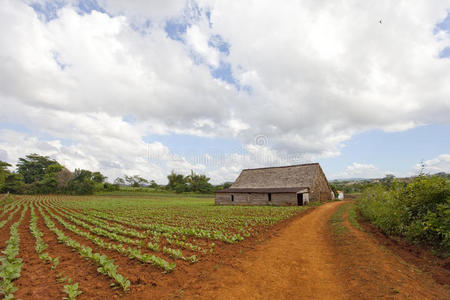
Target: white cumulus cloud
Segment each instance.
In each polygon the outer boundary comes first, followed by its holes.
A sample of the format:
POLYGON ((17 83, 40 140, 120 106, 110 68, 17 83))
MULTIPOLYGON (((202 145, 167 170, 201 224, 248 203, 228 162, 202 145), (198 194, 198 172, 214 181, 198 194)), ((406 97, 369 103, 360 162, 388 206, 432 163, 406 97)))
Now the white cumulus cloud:
MULTIPOLYGON (((424 170, 422 171, 432 174, 442 172, 450 173, 450 154, 442 154, 437 157, 436 158, 424 161, 423 164, 424 170)), ((420 170, 422 167, 421 163, 416 165, 416 170, 420 170)))
POLYGON ((338 179, 362 178, 368 178, 366 179, 375 178, 379 178, 383 177, 387 174, 391 174, 391 172, 382 171, 373 164, 365 164, 355 162, 350 165, 346 167, 343 171, 330 177, 338 179))
MULTIPOLYGON (((276 163, 293 162, 286 157, 301 156, 304 161, 339 156, 342 147, 354 134, 372 129, 402 131, 425 123, 450 123, 450 59, 438 57, 442 50, 450 46, 450 31, 436 30, 436 24, 445 19, 450 8, 448 1, 394 1, 351 1, 338 5, 333 2, 287 0, 279 3, 266 0, 256 1, 130 1, 100 0, 100 11, 81 12, 78 0, 59 1, 53 12, 55 18, 45 19, 28 4, 39 2, 43 8, 48 1, 22 1, 4 0, 0 8, 0 119, 13 126, 0 131, 0 156, 13 160, 29 151, 39 151, 56 156, 74 167, 100 168, 110 177, 120 173, 142 172, 159 179, 172 168, 204 170, 226 180, 236 174, 236 167, 261 165, 261 154, 276 163), (154 166, 136 158, 148 150, 143 138, 152 134, 182 134, 237 139, 246 150, 216 170, 191 162, 180 156, 174 158, 176 150, 154 142, 155 153, 161 153, 161 161, 154 166), (173 40, 165 30, 166 20, 181 20, 186 29, 179 40, 173 40), (214 76, 221 66, 228 66, 228 82, 214 76), (266 136, 268 142, 261 147, 254 147, 257 136, 266 136), (219 51, 220 42, 227 44, 227 51, 219 51), (14 142, 14 134, 26 147, 14 142)), ((345 172, 355 174, 364 168, 353 165, 345 172)), ((377 174, 366 165, 365 174, 377 174)))

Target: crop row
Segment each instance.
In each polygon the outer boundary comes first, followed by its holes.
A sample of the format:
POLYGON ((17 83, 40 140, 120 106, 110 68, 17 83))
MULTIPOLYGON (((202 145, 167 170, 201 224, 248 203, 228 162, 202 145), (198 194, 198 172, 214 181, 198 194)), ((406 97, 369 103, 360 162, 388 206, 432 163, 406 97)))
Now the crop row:
POLYGON ((4 227, 8 222, 12 220, 14 216, 21 208, 22 207, 21 204, 16 205, 18 206, 14 205, 12 206, 5 211, 4 210, 4 214, 10 212, 6 220, 4 220, 0 221, 0 228, 4 227))
MULTIPOLYGON (((150 254, 142 253, 140 249, 132 247, 127 247, 122 244, 116 244, 109 242, 107 242, 100 238, 88 232, 81 230, 74 225, 67 222, 62 218, 54 213, 47 207, 45 209, 49 215, 55 219, 66 229, 82 237, 87 239, 101 248, 109 250, 113 250, 131 259, 136 259, 144 263, 150 263, 165 270, 165 271, 169 272, 176 268, 176 263, 170 263, 163 259, 154 255, 150 254)), ((67 218, 72 221, 76 219, 72 218, 69 215, 67 218)), ((39 206, 40 210, 43 209, 39 206)))
MULTIPOLYGON (((19 278, 20 276, 23 260, 17 257, 19 253, 20 236, 18 230, 18 228, 23 219, 28 208, 29 207, 25 205, 22 211, 21 216, 18 221, 13 224, 10 228, 10 238, 6 241, 7 247, 3 252, 4 256, 0 257, 1 266, 0 267, 0 276, 2 279, 0 282, 0 293, 4 295, 4 299, 14 299, 14 294, 17 290, 17 287, 15 287, 13 281, 19 278)), ((20 209, 20 205, 18 208, 20 209)))
MULTIPOLYGON (((118 233, 125 235, 130 235, 142 238, 151 237, 154 242, 147 243, 147 247, 153 251, 157 252, 161 250, 158 244, 161 236, 165 237, 168 243, 169 244, 178 246, 183 249, 189 249, 193 251, 197 251, 206 254, 207 250, 188 242, 184 242, 185 236, 180 236, 180 237, 172 233, 157 231, 148 229, 144 233, 112 223, 111 219, 117 222, 121 222, 122 221, 113 217, 94 212, 90 214, 84 214, 73 212, 53 204, 48 204, 48 206, 58 210, 58 212, 66 217, 70 216, 70 220, 76 224, 96 234, 108 237, 111 239, 119 241, 128 244, 144 246, 143 242, 129 239, 118 235, 110 234, 107 231, 118 233), (97 227, 90 226, 76 219, 81 219, 97 226, 97 227), (102 219, 110 220, 110 222, 103 221, 102 219)), ((175 258, 193 262, 197 260, 195 256, 193 256, 186 258, 182 255, 180 255, 179 250, 166 247, 164 247, 163 253, 175 258)), ((131 222, 126 222, 128 226, 141 227, 142 224, 138 225, 131 222)))
MULTIPOLYGON (((97 272, 107 276, 114 280, 115 284, 118 284, 125 292, 130 286, 130 281, 125 277, 117 272, 117 265, 115 265, 113 260, 102 254, 93 252, 92 248, 85 246, 65 235, 63 231, 56 227, 55 223, 51 219, 43 210, 41 206, 38 205, 38 208, 43 218, 46 225, 57 237, 58 241, 65 244, 68 247, 73 249, 79 253, 83 257, 93 262, 98 265, 97 272)), ((64 224, 62 224, 65 228, 64 224)))
MULTIPOLYGON (((55 269, 59 263, 59 257, 53 257, 47 252, 43 252, 49 248, 47 243, 42 239, 43 233, 38 229, 37 222, 38 218, 35 213, 34 206, 31 202, 31 214, 29 227, 30 231, 33 236, 35 240, 35 250, 39 257, 43 262, 47 264, 51 264, 51 269, 55 269)), ((67 299, 73 300, 83 292, 79 290, 78 283, 72 283, 72 279, 68 276, 64 276, 63 280, 67 282, 63 290, 67 295, 67 299)))

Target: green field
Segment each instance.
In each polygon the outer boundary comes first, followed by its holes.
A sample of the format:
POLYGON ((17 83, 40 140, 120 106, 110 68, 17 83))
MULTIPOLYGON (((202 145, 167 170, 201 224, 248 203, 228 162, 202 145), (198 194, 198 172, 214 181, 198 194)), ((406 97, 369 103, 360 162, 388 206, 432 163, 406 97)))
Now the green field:
MULTIPOLYGON (((20 243, 20 228, 26 226, 34 238, 34 250, 44 264, 56 270, 60 260, 67 260, 64 256, 71 257, 75 255, 97 266, 97 270, 110 284, 113 289, 119 288, 123 293, 133 288, 128 276, 135 274, 130 267, 130 261, 136 261, 147 266, 150 272, 157 271, 167 273, 175 271, 180 264, 188 267, 207 257, 216 255, 218 249, 227 245, 237 243, 264 232, 282 220, 289 218, 308 207, 238 206, 215 206, 212 196, 188 194, 181 195, 172 193, 136 193, 129 195, 125 192, 93 196, 16 196, 13 200, 9 199, 2 208, 0 219, 0 226, 11 224, 10 242, 6 243, 12 248, 4 253, 6 255, 0 258, 3 262, 1 272, 12 266, 15 275, 11 277, 3 276, 2 287, 5 296, 12 296, 16 290, 13 282, 20 277, 22 264, 27 264, 19 255, 21 247, 30 247, 20 243), (65 246, 67 254, 64 249, 56 251, 47 241, 52 239, 65 246)), ((78 282, 75 278, 63 287, 66 294, 76 295, 80 291, 89 293, 83 286, 83 282, 78 282)), ((58 274, 64 274, 62 268, 58 274)))

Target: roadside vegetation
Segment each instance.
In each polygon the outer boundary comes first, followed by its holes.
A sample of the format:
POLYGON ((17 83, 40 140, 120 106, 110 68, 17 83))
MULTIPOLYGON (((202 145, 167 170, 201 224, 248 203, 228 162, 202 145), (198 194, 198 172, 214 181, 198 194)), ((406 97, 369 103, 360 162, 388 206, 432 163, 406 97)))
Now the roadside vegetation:
MULTIPOLYGON (((330 181, 330 185, 337 196, 336 190, 342 191, 347 195, 359 196, 365 189, 373 187, 382 186, 386 189, 392 188, 394 181, 398 184, 403 184, 405 185, 413 181, 416 176, 411 177, 397 178, 393 174, 388 174, 383 178, 364 179, 340 180, 334 180, 330 181)), ((441 172, 433 175, 435 176, 450 180, 450 173, 441 172)))
POLYGON ((442 176, 421 174, 406 183, 394 179, 387 185, 380 184, 369 187, 364 190, 357 204, 361 214, 377 227, 389 235, 404 237, 416 243, 425 243, 430 245, 440 254, 445 257, 450 256, 450 180, 442 176))

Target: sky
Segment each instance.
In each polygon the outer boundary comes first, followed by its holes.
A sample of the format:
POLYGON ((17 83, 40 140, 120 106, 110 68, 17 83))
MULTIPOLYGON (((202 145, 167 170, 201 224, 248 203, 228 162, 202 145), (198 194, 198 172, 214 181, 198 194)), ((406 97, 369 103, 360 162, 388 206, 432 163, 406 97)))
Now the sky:
POLYGON ((0 159, 14 165, 20 157, 33 153, 50 156, 71 170, 79 168, 102 172, 112 181, 117 177, 137 174, 164 185, 170 172, 207 174, 215 184, 234 180, 243 168, 247 168, 319 162, 329 179, 384 177, 387 173, 400 177, 418 174, 423 164, 427 173, 450 172, 450 0, 382 1, 378 0, 337 2, 312 0, 275 2, 266 0, 253 1, 115 0, 0 0, 0 159))

